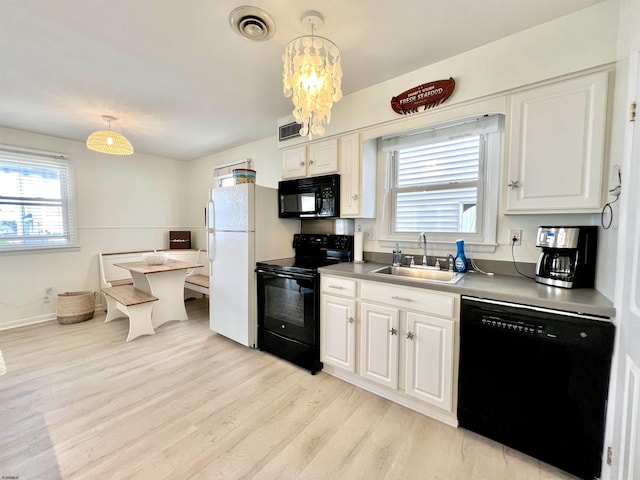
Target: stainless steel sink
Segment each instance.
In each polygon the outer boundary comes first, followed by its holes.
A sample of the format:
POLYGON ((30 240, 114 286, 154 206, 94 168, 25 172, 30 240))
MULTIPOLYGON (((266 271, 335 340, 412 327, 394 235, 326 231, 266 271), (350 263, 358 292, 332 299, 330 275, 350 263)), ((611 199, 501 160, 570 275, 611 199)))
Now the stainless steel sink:
POLYGON ((423 280, 430 282, 440 283, 455 284, 463 277, 463 273, 418 268, 387 266, 371 271, 371 273, 376 274, 390 275, 400 277, 423 280))

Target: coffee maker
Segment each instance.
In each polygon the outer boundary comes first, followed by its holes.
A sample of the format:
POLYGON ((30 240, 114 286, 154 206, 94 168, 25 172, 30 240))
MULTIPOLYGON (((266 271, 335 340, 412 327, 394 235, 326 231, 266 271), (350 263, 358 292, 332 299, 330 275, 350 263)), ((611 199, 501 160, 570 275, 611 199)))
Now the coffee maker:
POLYGON ((597 241, 597 227, 591 226, 562 227, 558 226, 539 226, 535 246, 542 247, 542 251, 537 262, 535 280, 540 283, 566 288, 594 287, 597 241))

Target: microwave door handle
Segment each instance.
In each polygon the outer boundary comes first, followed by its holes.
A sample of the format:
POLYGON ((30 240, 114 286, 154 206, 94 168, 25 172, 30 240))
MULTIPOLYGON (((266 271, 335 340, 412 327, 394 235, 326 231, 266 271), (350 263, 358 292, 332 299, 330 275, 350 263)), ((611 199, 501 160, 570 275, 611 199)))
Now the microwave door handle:
POLYGON ((316 213, 320 213, 322 209, 322 197, 320 193, 316 193, 316 213))

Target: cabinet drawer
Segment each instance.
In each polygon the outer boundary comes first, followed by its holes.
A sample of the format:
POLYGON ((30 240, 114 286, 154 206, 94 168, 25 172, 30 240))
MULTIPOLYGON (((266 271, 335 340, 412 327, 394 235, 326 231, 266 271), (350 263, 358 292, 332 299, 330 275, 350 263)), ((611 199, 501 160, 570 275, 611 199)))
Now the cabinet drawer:
POLYGON ((321 275, 321 292, 329 294, 350 297, 356 297, 356 281, 352 279, 321 275))
POLYGON ((432 315, 443 318, 454 319, 456 312, 455 308, 456 304, 456 295, 447 293, 413 288, 409 287, 403 287, 382 283, 362 282, 361 287, 361 298, 368 301, 390 305, 407 310, 411 310, 432 315))

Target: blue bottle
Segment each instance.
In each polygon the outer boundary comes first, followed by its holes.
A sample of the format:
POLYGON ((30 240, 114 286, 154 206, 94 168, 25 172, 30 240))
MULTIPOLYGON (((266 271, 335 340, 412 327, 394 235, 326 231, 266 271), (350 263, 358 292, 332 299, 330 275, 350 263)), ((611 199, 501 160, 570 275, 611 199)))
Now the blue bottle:
POLYGON ((456 241, 457 247, 457 254, 455 260, 455 270, 458 272, 466 272, 468 269, 467 263, 467 259, 464 252, 464 240, 460 239, 456 241))

